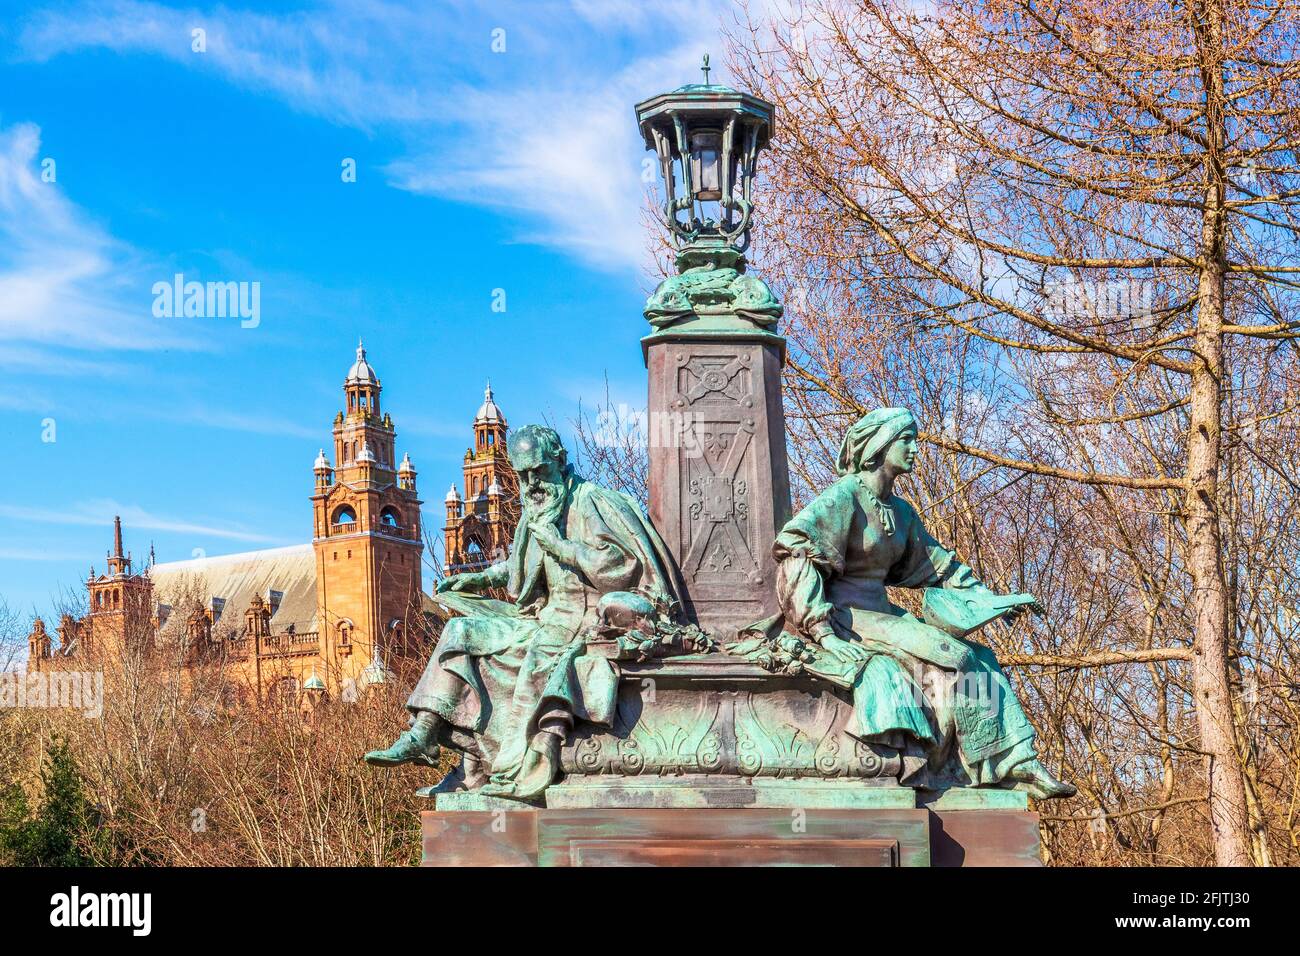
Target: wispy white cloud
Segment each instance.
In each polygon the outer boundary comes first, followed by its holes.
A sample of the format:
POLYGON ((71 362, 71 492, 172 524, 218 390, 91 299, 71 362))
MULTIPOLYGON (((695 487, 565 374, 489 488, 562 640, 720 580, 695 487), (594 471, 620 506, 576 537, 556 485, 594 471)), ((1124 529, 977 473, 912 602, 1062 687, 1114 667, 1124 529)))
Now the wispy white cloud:
MULTIPOLYGON (((403 434, 434 438, 464 439, 468 442, 466 423, 464 419, 441 418, 422 414, 417 411, 403 411, 401 418, 401 427, 403 434)), ((319 428, 315 431, 319 435, 319 428)))
POLYGON ((158 325, 150 313, 149 284, 137 252, 112 237, 63 194, 56 181, 42 179, 39 128, 28 122, 0 128, 0 341, 21 341, 69 348, 141 350, 185 345, 183 337, 158 325))
POLYGON ((74 503, 66 509, 54 509, 0 504, 0 517, 15 521, 49 525, 111 527, 113 516, 120 516, 126 526, 136 529, 180 533, 251 542, 269 542, 277 539, 241 529, 202 524, 154 514, 136 505, 124 504, 111 499, 94 499, 74 503))
POLYGON ((389 128, 405 145, 407 154, 384 169, 397 188, 513 211, 519 222, 516 239, 556 247, 595 267, 617 270, 645 267, 648 247, 639 214, 646 188, 644 153, 633 122, 632 103, 695 78, 701 52, 720 52, 719 25, 734 7, 725 0, 667 0, 653 4, 623 0, 520 0, 484 7, 466 0, 411 6, 380 2, 330 2, 273 16, 220 6, 182 9, 138 0, 112 0, 41 11, 29 17, 19 35, 20 55, 40 60, 87 48, 147 53, 220 76, 236 86, 277 97, 296 110, 368 131, 389 128), (191 30, 206 30, 206 53, 191 50, 191 30), (492 53, 492 30, 504 30, 505 53, 492 53))
POLYGON ((129 374, 132 369, 129 363, 75 354, 65 346, 61 347, 56 343, 52 345, 36 345, 12 343, 0 343, 0 366, 51 377, 104 378, 121 378, 129 374))
POLYGON ((496 90, 474 94, 474 119, 465 123, 468 135, 437 143, 437 149, 398 160, 385 168, 391 182, 399 188, 511 210, 523 219, 517 239, 561 248, 589 264, 605 269, 646 268, 648 244, 640 214, 646 190, 655 183, 644 175, 656 169, 643 163, 645 153, 633 121, 631 104, 666 85, 663 77, 690 78, 699 56, 693 46, 635 62, 592 87, 589 76, 576 73, 548 88, 496 90))
POLYGON ((138 0, 109 0, 39 10, 28 17, 18 38, 21 55, 38 61, 81 49, 101 47, 124 53, 149 53, 195 69, 212 72, 245 89, 275 95, 298 110, 341 123, 369 129, 379 124, 425 122, 439 119, 455 101, 447 82, 427 83, 441 74, 453 75, 446 60, 428 55, 447 37, 462 34, 477 17, 472 3, 444 3, 433 13, 384 2, 324 2, 313 7, 272 15, 221 6, 179 8, 138 0), (203 51, 195 51, 194 30, 202 30, 203 51))

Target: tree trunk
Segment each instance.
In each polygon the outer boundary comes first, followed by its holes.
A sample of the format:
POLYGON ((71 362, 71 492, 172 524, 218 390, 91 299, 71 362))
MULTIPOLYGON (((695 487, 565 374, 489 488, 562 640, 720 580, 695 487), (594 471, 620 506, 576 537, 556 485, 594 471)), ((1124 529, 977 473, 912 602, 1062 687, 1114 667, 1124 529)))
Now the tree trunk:
POLYGON ((1193 12, 1202 61, 1208 146, 1205 161, 1206 180, 1195 345, 1195 368, 1192 374, 1186 500, 1189 573, 1192 579, 1193 647, 1191 666, 1200 741, 1207 765, 1210 823, 1217 866, 1249 866, 1252 862, 1244 783, 1236 737, 1229 677, 1228 638, 1228 597, 1223 562, 1218 486, 1222 447, 1221 423, 1224 382, 1223 338, 1226 261, 1226 232, 1224 145, 1225 139, 1221 13, 1214 1, 1193 12))

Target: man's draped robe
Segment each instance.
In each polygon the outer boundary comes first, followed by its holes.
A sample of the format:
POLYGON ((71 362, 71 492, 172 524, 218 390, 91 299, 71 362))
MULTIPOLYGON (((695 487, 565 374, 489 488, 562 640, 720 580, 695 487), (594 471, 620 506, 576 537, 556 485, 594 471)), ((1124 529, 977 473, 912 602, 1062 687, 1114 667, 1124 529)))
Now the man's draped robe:
POLYGON ((632 499, 571 474, 566 478, 568 501, 557 522, 558 532, 571 544, 573 562, 556 560, 539 545, 524 519, 517 527, 510 557, 488 570, 495 584, 504 585, 513 604, 453 592, 440 594, 437 599, 469 615, 449 620, 422 677, 407 702, 409 711, 430 710, 448 721, 452 746, 477 749, 495 781, 513 779, 520 769, 529 741, 548 718, 563 723, 574 718, 609 727, 614 719, 618 681, 617 665, 603 658, 584 656, 585 636, 594 623, 600 595, 615 591, 636 591, 668 601, 681 599, 672 560, 660 537, 632 499))
POLYGON ((747 632, 774 635, 784 630, 804 639, 827 621, 844 640, 859 641, 872 653, 866 663, 843 663, 819 647, 808 671, 852 691, 854 710, 847 730, 852 736, 904 750, 905 780, 924 782, 939 779, 954 746, 962 768, 974 785, 1001 781, 1012 767, 1034 757, 1033 730, 993 653, 983 645, 953 637, 890 603, 885 586, 913 588, 940 587, 967 591, 972 598, 994 597, 967 566, 927 532, 912 506, 896 495, 882 503, 854 473, 836 481, 786 524, 772 548, 779 567, 777 587, 782 614, 752 626, 747 632))

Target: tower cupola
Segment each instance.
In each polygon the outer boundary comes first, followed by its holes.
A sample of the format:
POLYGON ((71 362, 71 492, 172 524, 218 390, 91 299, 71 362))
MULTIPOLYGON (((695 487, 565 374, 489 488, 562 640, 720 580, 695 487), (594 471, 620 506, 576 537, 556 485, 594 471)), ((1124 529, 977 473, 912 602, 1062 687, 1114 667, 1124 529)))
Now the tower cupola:
POLYGON ((474 425, 485 424, 505 424, 505 418, 496 404, 494 398, 489 381, 485 386, 484 401, 477 411, 474 421, 474 425))
POLYGON ((485 386, 484 399, 475 416, 473 426, 475 441, 472 451, 475 457, 480 457, 485 455, 494 456, 499 452, 504 454, 507 423, 505 416, 495 402, 489 381, 485 386))
POLYGON ((321 448, 314 463, 313 469, 316 479, 316 486, 318 491, 328 488, 332 483, 333 473, 333 469, 321 448))
POLYGON ((344 385, 347 402, 346 416, 350 418, 355 417, 380 418, 380 395, 382 388, 378 375, 368 362, 363 344, 359 340, 355 361, 349 370, 344 385))
POLYGON ((411 461, 408 453, 405 453, 398 469, 398 484, 403 490, 414 491, 416 487, 416 479, 417 473, 411 461))

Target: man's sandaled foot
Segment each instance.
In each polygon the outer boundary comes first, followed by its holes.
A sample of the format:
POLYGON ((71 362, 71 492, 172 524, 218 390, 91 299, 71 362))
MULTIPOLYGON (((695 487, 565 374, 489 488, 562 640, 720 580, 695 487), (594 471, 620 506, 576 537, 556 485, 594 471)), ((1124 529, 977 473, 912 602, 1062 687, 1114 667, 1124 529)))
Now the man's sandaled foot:
POLYGON ((408 763, 415 763, 431 767, 438 767, 438 746, 434 745, 428 746, 415 734, 410 731, 402 733, 389 748, 367 752, 363 758, 366 763, 377 766, 396 766, 408 763))
POLYGON ((1038 800, 1066 798, 1076 795, 1077 789, 1072 785, 1058 779, 1037 759, 1024 762, 1014 768, 1008 777, 1012 789, 1021 790, 1038 800))

